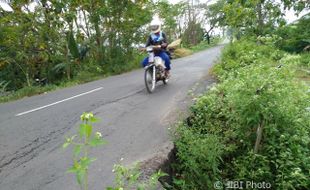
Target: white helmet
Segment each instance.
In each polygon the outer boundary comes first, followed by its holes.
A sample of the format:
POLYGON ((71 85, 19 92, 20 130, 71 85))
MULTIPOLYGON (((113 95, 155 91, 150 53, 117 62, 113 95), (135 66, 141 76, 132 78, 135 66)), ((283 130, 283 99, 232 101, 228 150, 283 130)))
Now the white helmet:
POLYGON ((157 33, 161 31, 161 22, 160 21, 156 19, 157 20, 153 20, 150 25, 150 30, 151 28, 152 33, 157 33))

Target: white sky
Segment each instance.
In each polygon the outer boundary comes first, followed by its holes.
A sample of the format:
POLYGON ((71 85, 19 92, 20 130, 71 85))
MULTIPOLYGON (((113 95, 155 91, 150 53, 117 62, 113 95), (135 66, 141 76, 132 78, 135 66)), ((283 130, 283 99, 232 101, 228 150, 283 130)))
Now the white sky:
POLYGON ((0 1, 0 7, 6 11, 13 11, 11 7, 6 3, 0 1))
MULTIPOLYGON (((305 14, 310 12, 310 10, 306 10, 308 11, 303 11, 299 16, 299 17, 296 16, 293 11, 286 11, 285 19, 290 23, 294 21, 305 14)), ((1 6, 4 10, 9 11, 13 11, 11 7, 8 4, 1 1, 0 2, 0 8, 1 6)), ((212 2, 210 3, 217 1, 215 0, 199 0, 200 3, 212 2)), ((179 2, 182 0, 167 0, 171 3, 174 4, 179 2)), ((198 0, 193 0, 196 1, 198 0)))

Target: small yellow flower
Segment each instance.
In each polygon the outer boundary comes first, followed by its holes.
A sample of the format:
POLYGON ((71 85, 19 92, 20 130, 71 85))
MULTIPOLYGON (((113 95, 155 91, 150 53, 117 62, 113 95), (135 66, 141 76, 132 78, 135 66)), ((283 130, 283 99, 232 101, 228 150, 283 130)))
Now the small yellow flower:
POLYGON ((102 136, 102 134, 100 132, 96 132, 96 136, 99 138, 103 137, 102 136))
POLYGON ((91 113, 85 113, 85 112, 80 116, 82 117, 80 117, 82 121, 87 121, 92 118, 94 117, 93 113, 89 112, 91 113))

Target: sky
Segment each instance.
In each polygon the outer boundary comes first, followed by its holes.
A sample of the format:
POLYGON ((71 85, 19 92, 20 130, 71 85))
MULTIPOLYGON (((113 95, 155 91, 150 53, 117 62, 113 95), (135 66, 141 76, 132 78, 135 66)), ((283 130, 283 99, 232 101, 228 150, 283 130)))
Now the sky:
POLYGON ((11 7, 6 3, 0 1, 0 7, 6 11, 13 11, 11 7))
MULTIPOLYGON (((286 19, 288 23, 290 23, 294 21, 305 14, 310 12, 310 10, 302 12, 299 16, 296 16, 292 10, 290 11, 286 11, 285 18, 286 19)), ((11 7, 5 3, 3 2, 5 1, 0 1, 0 8, 1 6, 4 10, 9 11, 13 11, 11 7)), ((200 3, 204 3, 208 2, 213 3, 217 1, 215 0, 199 0, 200 3)), ((182 0, 167 0, 171 3, 174 4, 179 2, 182 0)), ((194 0, 196 1, 198 0, 194 0)))

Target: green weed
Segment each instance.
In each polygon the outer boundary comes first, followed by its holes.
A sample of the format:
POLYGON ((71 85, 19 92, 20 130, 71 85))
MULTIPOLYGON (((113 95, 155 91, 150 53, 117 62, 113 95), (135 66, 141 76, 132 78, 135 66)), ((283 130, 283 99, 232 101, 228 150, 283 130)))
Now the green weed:
POLYGON ((309 106, 310 95, 306 85, 296 77, 299 70, 306 67, 309 60, 307 55, 291 55, 276 49, 270 39, 260 38, 266 45, 257 44, 250 41, 240 41, 225 48, 221 62, 214 67, 214 72, 220 80, 219 84, 210 89, 205 95, 199 98, 191 108, 191 115, 177 130, 175 143, 177 148, 178 163, 176 167, 180 175, 176 177, 175 186, 179 189, 213 189, 215 181, 245 181, 266 182, 270 183, 273 189, 309 189, 310 143, 310 113, 306 110, 309 106))

